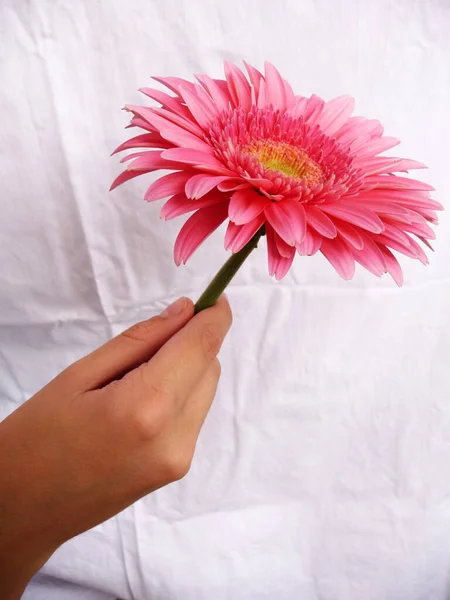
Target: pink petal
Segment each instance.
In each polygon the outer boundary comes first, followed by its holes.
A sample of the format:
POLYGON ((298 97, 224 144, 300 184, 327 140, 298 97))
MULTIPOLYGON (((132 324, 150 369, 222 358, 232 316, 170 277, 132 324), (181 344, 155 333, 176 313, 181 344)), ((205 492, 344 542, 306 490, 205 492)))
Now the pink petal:
POLYGON ((314 230, 308 227, 304 239, 300 244, 296 244, 296 248, 299 254, 303 256, 311 256, 317 253, 318 250, 320 249, 323 237, 314 230))
MULTIPOLYGON (((334 135, 340 142, 342 138, 345 138, 350 132, 352 141, 353 140, 361 137, 365 137, 368 133, 367 128, 367 123, 370 121, 366 118, 361 116, 353 116, 348 119, 339 129, 334 135)), ((371 138, 370 134, 368 137, 371 138)))
POLYGON ((336 223, 337 230, 342 238, 348 243, 356 249, 360 250, 364 247, 364 243, 363 238, 356 228, 349 224, 338 220, 336 223))
POLYGON ((418 236, 418 237, 421 241, 424 244, 432 251, 434 252, 434 248, 433 247, 427 239, 421 236, 418 236))
POLYGON ((306 106, 304 114, 305 121, 311 125, 318 124, 320 120, 325 103, 323 100, 314 94, 308 99, 306 106))
POLYGON ((380 277, 386 272, 387 268, 384 257, 376 243, 367 235, 363 233, 364 247, 360 250, 351 250, 356 261, 376 276, 380 277))
POLYGON ((350 144, 350 148, 353 150, 355 146, 360 145, 359 142, 362 138, 364 145, 367 138, 369 140, 381 137, 384 131, 382 124, 378 120, 372 119, 370 120, 363 117, 351 117, 334 135, 342 145, 350 144))
MULTIPOLYGON (((212 100, 210 95, 206 92, 202 85, 195 84, 192 92, 192 96, 200 105, 201 109, 207 117, 208 122, 210 122, 217 118, 217 117, 221 112, 218 107, 216 103, 212 100)), ((209 125, 205 127, 209 130, 209 125)))
POLYGON ((373 156, 396 146, 401 142, 399 140, 393 137, 385 137, 372 139, 365 144, 359 149, 356 157, 356 161, 360 161, 360 159, 365 158, 369 156, 373 156))
POLYGON ((444 210, 443 205, 434 200, 430 198, 424 198, 402 197, 398 194, 395 199, 396 203, 408 209, 417 211, 422 213, 422 209, 434 211, 439 210, 439 211, 444 210))
POLYGON ((326 103, 323 108, 318 124, 325 135, 331 136, 342 127, 343 124, 347 122, 354 109, 354 98, 347 96, 340 96, 326 103))
POLYGON ((209 152, 212 150, 210 146, 197 136, 183 128, 161 116, 153 113, 154 114, 148 116, 148 121, 159 131, 161 136, 175 145, 200 150, 204 152, 209 152))
POLYGON ((244 61, 244 64, 248 73, 251 84, 255 90, 256 98, 258 98, 259 90, 260 86, 260 82, 264 79, 262 74, 255 68, 244 61))
POLYGON ((402 231, 403 227, 403 223, 400 228, 388 222, 385 222, 385 228, 383 233, 385 236, 395 240, 402 244, 407 245, 405 246, 409 246, 412 238, 402 231))
POLYGON ((423 208, 435 210, 443 210, 443 206, 437 202, 428 197, 428 195, 424 196, 420 195, 422 192, 412 191, 404 188, 400 189, 380 189, 376 188, 367 192, 363 192, 358 196, 364 200, 364 205, 366 205, 366 198, 368 198, 370 203, 372 198, 377 202, 380 200, 394 203, 405 209, 411 208, 415 210, 417 208, 423 208))
POLYGON ((226 169, 222 163, 213 156, 212 152, 208 153, 198 150, 193 150, 186 148, 173 148, 163 152, 162 157, 168 160, 204 167, 211 167, 217 172, 226 175, 235 175, 226 169))
POLYGON ((291 86, 287 80, 283 79, 284 86, 285 92, 286 104, 286 108, 289 109, 295 104, 296 100, 296 99, 295 95, 291 86))
POLYGON ((407 209, 386 199, 383 195, 367 193, 359 193, 357 197, 363 207, 378 214, 393 215, 407 215, 407 209))
POLYGON ((263 226, 265 221, 263 215, 260 215, 250 222, 244 225, 237 225, 230 221, 227 228, 225 236, 225 249, 230 250, 235 253, 242 249, 246 245, 259 229, 263 226))
POLYGON ((195 90, 191 90, 187 88, 181 87, 180 93, 189 110, 193 116, 195 120, 203 130, 208 130, 211 122, 213 121, 216 115, 199 97, 195 90))
POLYGON ((295 247, 290 246, 271 228, 273 232, 274 239, 280 256, 284 258, 290 258, 295 252, 295 247))
POLYGON ((222 79, 213 79, 214 82, 218 87, 222 93, 228 100, 230 107, 232 103, 231 98, 229 92, 228 85, 226 81, 222 79))
POLYGON ((394 175, 368 175, 365 178, 364 184, 369 186, 372 184, 379 190, 383 189, 386 190, 406 190, 410 191, 414 190, 421 191, 434 191, 434 188, 430 185, 424 182, 405 177, 394 175))
POLYGON ((291 253, 287 258, 280 255, 275 238, 276 234, 272 228, 269 225, 266 229, 266 234, 268 254, 269 275, 271 276, 275 275, 276 280, 282 279, 288 272, 292 264, 295 254, 295 248, 291 247, 291 253))
POLYGON ((360 161, 358 160, 354 162, 355 167, 365 170, 367 175, 371 175, 371 176, 384 173, 391 173, 395 171, 407 171, 412 169, 427 168, 422 163, 412 160, 393 157, 371 157, 360 161))
POLYGON ((229 109, 230 104, 230 100, 229 95, 224 93, 214 80, 207 75, 203 74, 201 75, 196 75, 196 77, 203 86, 205 90, 209 93, 213 101, 216 105, 219 112, 223 112, 229 109))
POLYGON ((257 107, 260 109, 264 109, 266 106, 266 84, 264 79, 261 79, 259 86, 259 90, 257 100, 257 107))
POLYGON ((378 246, 383 256, 386 266, 386 270, 392 277, 395 283, 400 287, 403 285, 403 275, 401 267, 397 260, 390 250, 384 246, 380 245, 378 246))
POLYGON ((398 241, 386 236, 382 234, 379 234, 376 239, 377 244, 386 246, 403 254, 409 257, 418 259, 424 264, 428 264, 428 260, 424 252, 420 246, 411 238, 408 245, 401 243, 398 241))
POLYGON ((389 214, 391 215, 385 214, 382 217, 384 222, 389 222, 393 223, 397 227, 401 227, 402 229, 405 224, 417 223, 420 224, 427 223, 426 219, 418 213, 411 211, 406 211, 405 214, 396 214, 398 215, 389 214))
MULTIPOLYGON (((120 163, 123 163, 128 162, 136 158, 146 155, 148 151, 147 150, 143 150, 138 152, 132 153, 121 158, 120 163)), ((169 146, 172 147, 172 146, 173 145, 169 146)))
POLYGON ((429 260, 427 256, 420 245, 413 239, 411 237, 410 241, 410 245, 412 250, 416 253, 416 257, 422 264, 427 265, 429 264, 429 260))
POLYGON ((177 114, 186 119, 191 120, 192 116, 186 106, 184 106, 178 97, 173 97, 159 90, 154 89, 150 88, 140 88, 139 91, 162 105, 162 107, 167 109, 177 114))
MULTIPOLYGON (((250 184, 257 188, 264 193, 265 192, 269 193, 273 191, 274 186, 274 182, 269 179, 263 178, 264 177, 259 178, 245 177, 245 181, 250 184)), ((273 196, 270 197, 273 199, 273 196)))
POLYGON ((203 86, 195 84, 195 93, 198 98, 202 104, 209 113, 214 118, 221 114, 222 111, 220 111, 216 103, 212 99, 210 95, 205 90, 203 86))
MULTIPOLYGON (((294 247, 291 256, 287 258, 280 256, 278 259, 276 264, 273 264, 273 273, 278 281, 285 277, 292 265, 293 261, 295 257, 295 251, 294 247)), ((270 263, 269 265, 269 273, 270 271, 270 263)))
POLYGON ((218 185, 218 189, 223 192, 234 191, 240 189, 250 189, 252 186, 244 180, 239 178, 233 178, 231 175, 228 179, 218 185))
POLYGON ((168 148, 173 146, 165 140, 157 133, 146 133, 134 137, 128 140, 120 145, 114 150, 113 155, 120 152, 124 150, 135 148, 168 148))
POLYGON ((194 199, 200 198, 220 184, 230 179, 226 176, 213 176, 206 174, 198 174, 193 176, 187 181, 185 189, 186 197, 194 199))
POLYGON ((177 162, 173 162, 163 157, 164 151, 147 151, 129 164, 127 168, 131 171, 139 171, 150 172, 161 169, 175 169, 179 170, 180 166, 177 162))
POLYGON ((130 124, 125 127, 126 129, 130 128, 137 127, 141 128, 147 131, 157 133, 154 128, 154 127, 150 125, 147 121, 139 117, 134 116, 131 120, 130 124))
POLYGON ((230 199, 229 210, 229 215, 230 221, 234 222, 237 225, 243 225, 255 219, 259 214, 263 212, 265 208, 270 202, 267 198, 250 188, 251 189, 242 189, 234 192, 230 199))
POLYGON ((180 88, 184 87, 191 90, 194 88, 194 84, 187 80, 181 78, 175 77, 164 77, 166 78, 158 77, 153 77, 151 78, 160 83, 172 91, 180 97, 180 88))
POLYGON ((189 212, 226 202, 228 207, 229 198, 225 195, 221 194, 215 190, 197 200, 188 199, 184 193, 177 194, 168 200, 163 207, 160 214, 161 218, 168 220, 189 212))
POLYGON ((142 175, 142 171, 130 171, 126 170, 123 172, 117 177, 115 179, 111 185, 109 191, 113 190, 120 185, 138 176, 142 175))
POLYGON ((336 228, 332 220, 326 215, 317 207, 308 204, 305 205, 306 217, 308 224, 312 227, 319 233, 324 236, 330 238, 336 237, 337 233, 336 228))
POLYGON ((209 237, 221 224, 227 217, 227 203, 222 203, 205 208, 201 208, 188 219, 181 229, 176 240, 174 248, 174 258, 177 265, 184 264, 203 241, 209 237))
POLYGON ((323 238, 320 250, 322 253, 332 265, 341 277, 346 280, 350 280, 353 276, 355 271, 355 265, 353 256, 345 243, 341 239, 337 238, 330 240, 323 238))
POLYGON ((395 223, 400 223, 407 224, 416 223, 420 224, 427 223, 426 217, 419 213, 414 210, 405 209, 405 214, 387 214, 387 213, 383 216, 383 220, 388 220, 386 219, 392 220, 397 222, 395 223))
POLYGON ((273 65, 268 62, 265 62, 266 99, 266 105, 271 105, 276 109, 285 110, 287 106, 286 94, 284 81, 277 69, 273 65))
POLYGON ((289 111, 289 114, 293 116, 293 117, 297 117, 304 116, 308 102, 309 99, 305 97, 297 96, 295 98, 295 103, 289 111))
POLYGON ((151 123, 148 118, 153 115, 153 109, 148 107, 142 106, 126 104, 123 110, 130 112, 136 117, 140 118, 144 123, 151 127, 151 129, 156 131, 156 129, 151 123))
POLYGON ((438 224, 440 222, 439 221, 435 213, 431 211, 427 211, 421 208, 420 212, 423 217, 428 221, 434 224, 438 224))
POLYGON ((158 179, 150 185, 145 194, 144 199, 149 202, 155 201, 164 198, 166 198, 175 194, 181 193, 184 189, 186 182, 192 175, 191 173, 182 171, 168 174, 158 179))
POLYGON ((413 223, 409 224, 402 224, 402 230, 414 234, 420 238, 429 239, 436 239, 436 233, 431 229, 427 223, 413 223))
POLYGON ((264 212, 267 219, 276 231, 289 245, 293 246, 297 243, 301 243, 304 237, 306 230, 306 216, 304 208, 300 203, 293 200, 284 200, 280 202, 272 202, 266 207, 264 212))
POLYGON ((225 75, 230 95, 233 103, 235 107, 241 107, 245 110, 249 110, 252 104, 251 97, 251 88, 245 76, 237 66, 225 60, 224 65, 225 75))
POLYGON ((376 233, 381 233, 384 229, 383 221, 374 213, 360 206, 340 202, 339 204, 325 204, 321 205, 322 210, 327 213, 349 223, 356 225, 366 230, 376 233))
POLYGON ((203 139, 204 132, 199 126, 193 119, 186 119, 172 112, 162 108, 152 108, 152 113, 163 117, 196 136, 203 139))

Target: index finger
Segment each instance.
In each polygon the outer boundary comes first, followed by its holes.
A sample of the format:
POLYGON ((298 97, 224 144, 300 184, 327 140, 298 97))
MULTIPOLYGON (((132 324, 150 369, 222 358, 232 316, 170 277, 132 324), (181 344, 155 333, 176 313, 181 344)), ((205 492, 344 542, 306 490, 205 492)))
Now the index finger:
POLYGON ((167 393, 174 396, 178 406, 182 406, 188 397, 208 370, 220 350, 223 341, 232 323, 232 315, 230 306, 226 297, 222 296, 214 306, 204 310, 195 316, 162 347, 144 368, 143 378, 144 382, 148 382, 150 389, 162 389, 167 393))

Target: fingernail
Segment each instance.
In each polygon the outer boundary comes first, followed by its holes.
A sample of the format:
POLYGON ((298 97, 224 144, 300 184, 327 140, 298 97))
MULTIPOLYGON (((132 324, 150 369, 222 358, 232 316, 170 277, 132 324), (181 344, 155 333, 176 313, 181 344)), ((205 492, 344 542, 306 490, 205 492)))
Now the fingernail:
POLYGON ((180 314, 186 309, 187 303, 187 299, 183 297, 178 299, 174 302, 164 309, 160 316, 165 317, 172 317, 180 314))

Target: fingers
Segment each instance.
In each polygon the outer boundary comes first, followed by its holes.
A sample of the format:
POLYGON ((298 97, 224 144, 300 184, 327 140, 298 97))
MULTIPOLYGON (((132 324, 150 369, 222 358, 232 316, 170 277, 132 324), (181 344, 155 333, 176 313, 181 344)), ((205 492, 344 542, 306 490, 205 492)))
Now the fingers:
POLYGON ((209 368, 182 408, 179 419, 181 426, 188 430, 193 437, 195 443, 205 420, 210 409, 216 393, 221 373, 220 361, 216 358, 211 364, 209 368))
POLYGON ((161 458, 158 462, 161 472, 161 478, 165 484, 178 480, 185 476, 189 471, 200 431, 214 398, 220 375, 220 362, 215 359, 186 402, 169 427, 168 431, 162 430, 162 445, 161 458))
POLYGON ((168 432, 163 432, 161 458, 157 463, 161 470, 161 480, 166 484, 184 477, 189 471, 200 431, 214 399, 220 375, 220 363, 216 358, 191 394, 171 425, 168 432))
POLYGON ((93 352, 72 365, 61 374, 77 393, 99 388, 119 378, 148 360, 178 331, 191 319, 194 313, 194 307, 192 301, 187 298, 180 298, 170 306, 160 315, 134 325, 93 352))
POLYGON ((180 408, 186 401, 214 362, 224 339, 232 323, 232 316, 229 304, 225 297, 221 297, 215 305, 199 313, 193 318, 166 343, 140 372, 140 384, 148 388, 150 397, 153 390, 160 390, 162 397, 172 397, 180 408))

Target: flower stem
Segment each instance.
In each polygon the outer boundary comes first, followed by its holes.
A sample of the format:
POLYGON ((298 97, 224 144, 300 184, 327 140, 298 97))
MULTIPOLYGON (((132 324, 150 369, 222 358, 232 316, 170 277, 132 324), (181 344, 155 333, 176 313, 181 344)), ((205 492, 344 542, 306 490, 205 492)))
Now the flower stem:
POLYGON ((198 300, 195 305, 195 314, 215 304, 218 299, 249 255, 257 246, 260 239, 265 233, 264 225, 243 248, 239 252, 232 254, 215 276, 198 300))

